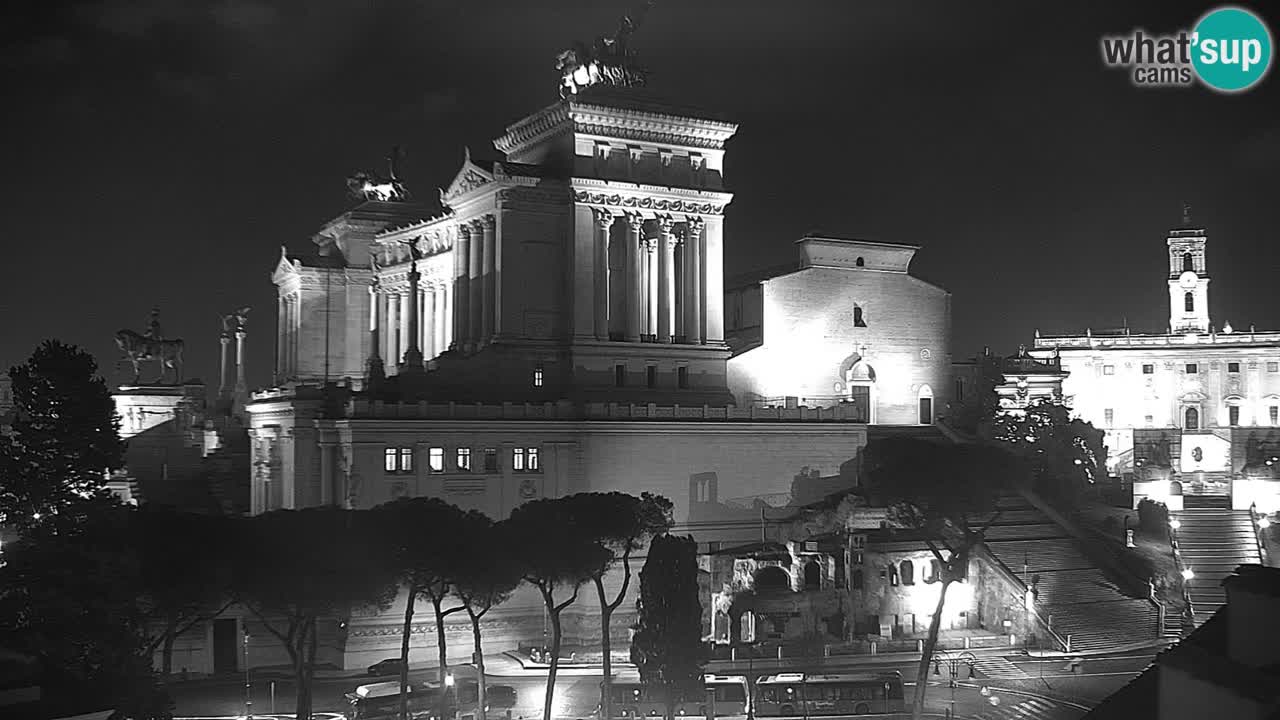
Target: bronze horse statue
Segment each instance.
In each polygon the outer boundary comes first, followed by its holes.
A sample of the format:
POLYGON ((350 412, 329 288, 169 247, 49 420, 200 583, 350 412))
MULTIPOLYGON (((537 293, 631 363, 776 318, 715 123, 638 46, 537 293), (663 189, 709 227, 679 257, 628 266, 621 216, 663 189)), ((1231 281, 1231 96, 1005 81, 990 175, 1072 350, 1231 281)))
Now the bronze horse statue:
POLYGON ((133 384, 139 383, 141 363, 148 361, 158 361, 160 373, 154 383, 163 383, 168 370, 174 370, 174 384, 181 382, 183 343, 182 339, 154 339, 128 329, 122 329, 115 334, 116 343, 127 360, 131 362, 134 372, 133 384))

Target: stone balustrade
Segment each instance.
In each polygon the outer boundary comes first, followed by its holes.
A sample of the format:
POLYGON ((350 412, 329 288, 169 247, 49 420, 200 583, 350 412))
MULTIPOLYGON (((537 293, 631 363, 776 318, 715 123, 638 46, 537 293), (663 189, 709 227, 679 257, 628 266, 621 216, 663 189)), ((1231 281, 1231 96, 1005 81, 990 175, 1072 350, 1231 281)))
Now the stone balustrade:
POLYGON ((825 422, 864 422, 855 408, 839 406, 824 408, 798 407, 792 408, 684 406, 676 405, 603 403, 589 403, 581 406, 565 401, 553 403, 512 403, 492 404, 470 403, 391 403, 356 399, 347 403, 346 416, 353 419, 546 420, 605 420, 686 421, 825 422))

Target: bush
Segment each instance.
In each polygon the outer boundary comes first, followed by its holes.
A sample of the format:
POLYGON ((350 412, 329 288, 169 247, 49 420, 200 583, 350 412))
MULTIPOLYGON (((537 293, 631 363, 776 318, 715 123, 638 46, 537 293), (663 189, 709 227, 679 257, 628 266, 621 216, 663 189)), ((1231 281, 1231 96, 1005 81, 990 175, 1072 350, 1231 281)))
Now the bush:
POLYGON ((1141 501, 1138 506, 1139 526, 1144 533, 1158 538, 1164 537, 1167 531, 1169 519, 1168 507, 1164 504, 1147 498, 1141 501))

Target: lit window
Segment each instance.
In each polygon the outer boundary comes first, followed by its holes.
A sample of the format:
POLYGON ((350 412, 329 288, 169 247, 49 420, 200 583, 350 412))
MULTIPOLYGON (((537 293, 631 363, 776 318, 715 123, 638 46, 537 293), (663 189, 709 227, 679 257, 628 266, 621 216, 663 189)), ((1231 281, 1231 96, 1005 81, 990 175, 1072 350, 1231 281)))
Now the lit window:
POLYGON ((1276 406, 1271 406, 1268 408, 1270 424, 1274 426, 1280 423, 1280 407, 1276 406))
POLYGON ((624 387, 626 379, 626 368, 624 364, 615 364, 615 387, 624 387))
POLYGON ((444 472, 445 466, 445 462, 444 455, 445 451, 443 447, 433 447, 429 449, 429 467, 431 472, 436 473, 444 472))
POLYGON ((890 586, 899 586, 899 578, 897 570, 893 565, 888 568, 888 580, 890 586))
POLYGON ((541 472, 540 461, 540 457, 539 448, 534 447, 526 448, 526 464, 528 472, 541 472))
POLYGON ((1227 365, 1227 369, 1229 373, 1240 373, 1240 364, 1237 362, 1228 362, 1227 365))
POLYGON ((685 365, 677 368, 677 384, 679 389, 686 389, 689 387, 688 382, 688 369, 685 365))
POLYGON ((525 469, 525 448, 513 448, 512 465, 512 470, 516 472, 523 472, 525 469))
POLYGON ((1144 364, 1142 367, 1142 372, 1146 375, 1150 375, 1154 373, 1154 364, 1144 364))
POLYGON ((1198 365, 1195 363, 1187 363, 1185 366, 1185 374, 1198 374, 1198 365))
POLYGON ((487 473, 493 473, 498 471, 497 450, 493 448, 486 448, 484 451, 484 471, 487 473))
POLYGON ((397 448, 386 448, 384 451, 384 471, 390 473, 396 472, 397 468, 397 448))
POLYGON ((544 370, 542 365, 538 364, 534 369, 533 378, 533 383, 534 387, 543 387, 544 381, 544 370))
POLYGON ((1104 365, 1103 370, 1103 375, 1114 375, 1115 370, 1114 365, 1104 365))
POLYGON ((656 367, 652 365, 646 366, 646 383, 648 388, 656 388, 656 367))
POLYGON ((399 448, 399 472, 404 473, 412 472, 413 468, 413 449, 408 447, 399 448))
POLYGON ((471 471, 471 448, 458 448, 456 454, 456 468, 460 471, 471 471))
POLYGON ((1104 409, 1105 424, 1109 427, 1113 425, 1114 419, 1114 410, 1110 408, 1104 409))
POLYGON ((1153 415, 1146 415, 1144 418, 1145 425, 1148 427, 1152 427, 1154 423, 1153 422, 1153 415))

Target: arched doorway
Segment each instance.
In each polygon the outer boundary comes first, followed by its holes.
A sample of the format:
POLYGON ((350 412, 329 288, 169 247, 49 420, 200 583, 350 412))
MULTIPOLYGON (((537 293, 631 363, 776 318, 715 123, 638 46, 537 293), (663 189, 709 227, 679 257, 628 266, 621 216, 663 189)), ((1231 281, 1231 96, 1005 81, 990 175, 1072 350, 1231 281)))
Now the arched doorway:
POLYGON ((876 394, 875 390, 876 374, 875 368, 864 360, 860 359, 846 371, 846 382, 849 394, 849 400, 858 409, 865 422, 872 424, 876 423, 876 394))
POLYGON ((932 388, 926 384, 921 386, 918 392, 918 423, 922 425, 930 425, 934 422, 933 399, 932 388))
POLYGON ((815 560, 811 560, 805 565, 804 572, 804 586, 806 590, 820 590, 822 586, 822 574, 820 564, 815 560))
POLYGON ((790 578, 787 572, 781 568, 776 566, 769 566, 758 569, 754 577, 756 591, 783 590, 790 590, 790 578))
POLYGON ((1199 430, 1200 416, 1198 408, 1194 407, 1187 407, 1184 412, 1184 429, 1190 431, 1199 430))

